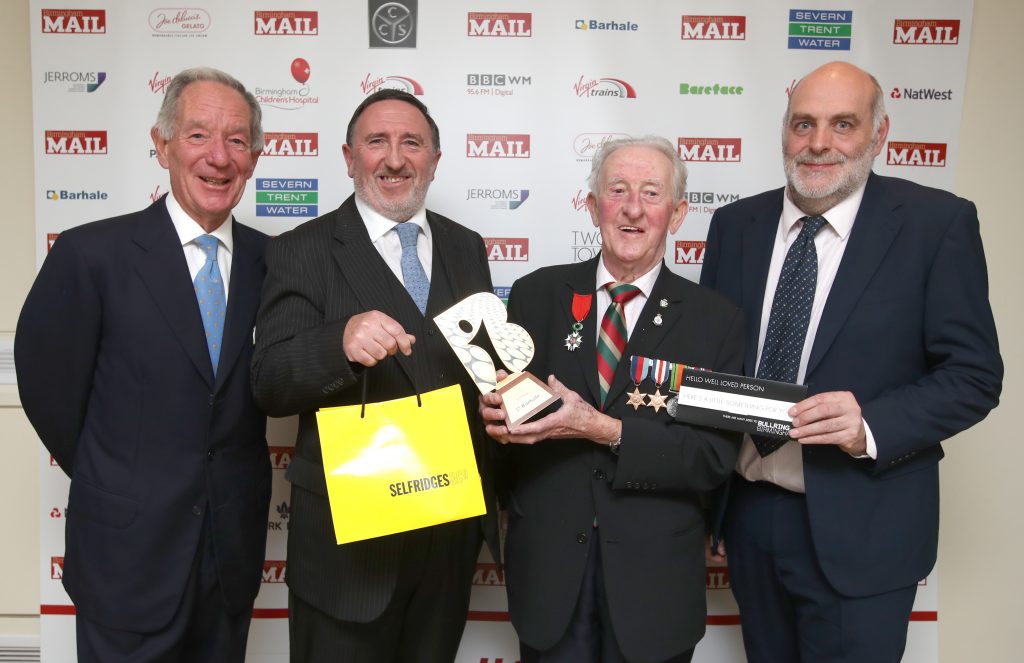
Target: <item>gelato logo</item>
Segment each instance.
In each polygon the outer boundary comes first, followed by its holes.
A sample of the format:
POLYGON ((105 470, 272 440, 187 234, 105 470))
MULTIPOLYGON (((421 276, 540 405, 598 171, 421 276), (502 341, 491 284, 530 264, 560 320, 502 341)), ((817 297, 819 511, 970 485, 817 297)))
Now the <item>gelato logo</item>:
POLYGON ((318 36, 318 11, 262 11, 256 10, 254 14, 254 34, 260 36, 318 36))
POLYGON ((206 10, 199 8, 159 8, 152 11, 149 16, 149 24, 154 37, 207 37, 205 33, 211 24, 210 14, 206 10))
POLYGON ((365 78, 360 84, 360 88, 363 94, 368 95, 373 93, 381 89, 397 89, 416 96, 424 95, 424 90, 421 84, 415 80, 409 77, 392 75, 388 76, 374 76, 368 72, 365 78))
POLYGON ((532 13, 484 12, 469 12, 467 18, 468 23, 467 30, 467 35, 471 37, 532 37, 532 13))
POLYGON ((406 0, 402 3, 389 1, 368 0, 369 32, 369 47, 374 48, 416 48, 417 0, 406 0))
POLYGON ((638 31, 638 24, 632 22, 600 21, 588 19, 577 19, 575 22, 575 30, 623 31, 638 31))
POLYGON ((500 262, 526 262, 529 258, 529 242, 528 238, 493 238, 485 237, 484 240, 489 261, 500 262))
POLYGON ((743 86, 729 85, 720 83, 696 85, 681 82, 679 90, 680 95, 705 96, 731 96, 742 95, 744 91, 743 86))
POLYGON ((572 262, 576 263, 590 260, 599 254, 602 246, 602 238, 599 230, 594 229, 585 231, 572 231, 572 243, 571 247, 572 255, 572 262))
POLYGON ((589 79, 581 74, 578 81, 573 85, 573 89, 578 97, 609 97, 627 99, 636 99, 636 91, 630 84, 623 80, 614 78, 589 79))
POLYGON ((686 40, 745 40, 746 16, 718 16, 696 15, 682 15, 681 39, 686 40))
POLYGON ((573 140, 573 149, 577 157, 577 161, 591 161, 599 149, 608 141, 621 138, 628 138, 629 134, 619 133, 582 133, 575 136, 573 140))
POLYGON ((688 209, 689 213, 699 213, 712 214, 722 205, 730 203, 739 200, 739 194, 720 193, 709 191, 689 191, 685 193, 688 204, 688 209))
POLYGON ((897 166, 946 167, 947 143, 931 143, 909 142, 889 141, 887 145, 887 165, 897 166))
POLYGON ((904 88, 894 87, 890 93, 890 97, 895 100, 899 100, 904 99, 909 100, 932 101, 951 101, 953 97, 953 93, 952 89, 943 90, 932 88, 904 88))
POLYGON ((270 88, 258 87, 254 88, 254 94, 259 104, 282 110, 294 110, 319 103, 319 97, 311 94, 310 88, 307 84, 311 74, 311 67, 306 59, 299 57, 292 61, 290 67, 290 74, 294 80, 300 87, 290 86, 285 86, 270 88))
POLYGON ((57 155, 84 155, 107 154, 107 131, 76 131, 72 130, 56 131, 46 130, 44 136, 45 153, 57 155))
POLYGON ((265 560, 261 580, 262 583, 268 583, 277 584, 286 582, 286 561, 282 560, 265 560))
POLYGON ((47 34, 106 34, 106 15, 105 10, 99 9, 41 9, 42 33, 47 34))
POLYGON ((850 50, 852 35, 852 10, 825 10, 791 9, 789 13, 789 27, 788 48, 810 50, 850 50))
POLYGON ((70 190, 47 190, 45 196, 47 200, 54 201, 99 201, 108 199, 108 194, 103 191, 88 191, 84 190, 78 191, 71 191, 70 190))
POLYGON ((733 163, 741 161, 742 145, 740 138, 700 138, 680 137, 677 144, 680 159, 684 161, 697 162, 718 162, 733 163))
POLYGON ((155 94, 164 94, 168 85, 169 85, 172 79, 171 75, 161 76, 158 71, 155 71, 152 78, 148 83, 150 91, 155 94))
POLYGON ((256 178, 256 217, 313 217, 318 215, 318 178, 298 179, 286 179, 256 178))
POLYGON ((699 265, 703 264, 706 244, 706 241, 699 241, 679 240, 675 242, 675 264, 694 264, 699 265))
POLYGON ((893 43, 899 45, 955 45, 959 44, 960 20, 941 20, 897 19, 894 21, 893 38, 893 43))
POLYGON ((519 208, 529 197, 531 191, 524 189, 475 188, 467 190, 466 200, 476 200, 483 201, 489 204, 490 209, 501 210, 514 210, 519 208))
POLYGON ((318 155, 318 133, 265 133, 265 143, 262 155, 267 157, 280 156, 310 157, 318 155))
POLYGON ((66 92, 79 93, 91 93, 97 90, 103 83, 107 76, 105 72, 53 71, 45 71, 44 76, 44 84, 54 84, 65 86, 66 92))
POLYGON ((467 146, 466 157, 471 158, 530 158, 531 141, 529 134, 467 134, 467 146))

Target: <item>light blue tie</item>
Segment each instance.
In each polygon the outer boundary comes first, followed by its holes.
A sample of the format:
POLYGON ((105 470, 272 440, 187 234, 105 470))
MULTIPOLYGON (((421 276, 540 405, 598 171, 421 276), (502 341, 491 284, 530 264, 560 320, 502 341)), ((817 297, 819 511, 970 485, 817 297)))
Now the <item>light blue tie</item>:
POLYGON ((216 237, 209 235, 203 235, 193 240, 206 253, 206 261, 198 273, 194 281, 195 292, 202 317, 213 370, 216 375, 221 347, 226 308, 224 286, 217 260, 218 241, 216 237))
POLYGON ((420 228, 415 223, 400 223, 395 226, 395 231, 399 236, 402 248, 401 261, 402 274, 405 287, 422 314, 425 314, 426 307, 429 294, 429 281, 417 254, 417 239, 420 228))

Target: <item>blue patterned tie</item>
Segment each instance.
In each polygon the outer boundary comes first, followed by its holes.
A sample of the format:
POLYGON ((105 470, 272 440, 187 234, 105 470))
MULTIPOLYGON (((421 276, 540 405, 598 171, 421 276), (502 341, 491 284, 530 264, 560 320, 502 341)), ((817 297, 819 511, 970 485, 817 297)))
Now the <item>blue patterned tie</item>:
POLYGON ((206 253, 206 261, 199 271, 194 281, 194 286, 199 307, 202 317, 214 375, 216 375, 221 347, 226 308, 224 286, 217 260, 218 239, 210 235, 203 235, 193 240, 206 253))
MULTIPOLYGON (((800 360, 802 354, 815 293, 817 276, 817 256, 814 240, 815 235, 827 222, 823 216, 803 217, 803 225, 796 239, 788 251, 783 264, 773 300, 760 362, 756 377, 766 379, 795 383, 798 377, 800 360)), ((755 436, 751 436, 761 457, 769 455, 783 445, 786 440, 755 436)))
POLYGON ((395 225, 395 231, 399 236, 402 248, 401 261, 402 274, 405 287, 422 314, 425 314, 426 307, 429 294, 429 281, 417 254, 417 240, 420 229, 416 224, 407 222, 395 225))

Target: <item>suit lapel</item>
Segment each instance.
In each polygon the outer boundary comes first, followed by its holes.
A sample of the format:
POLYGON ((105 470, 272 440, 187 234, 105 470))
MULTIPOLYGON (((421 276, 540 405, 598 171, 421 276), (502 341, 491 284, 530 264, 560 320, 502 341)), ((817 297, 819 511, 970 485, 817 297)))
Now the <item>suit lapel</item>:
MULTIPOLYGON (((577 351, 569 351, 563 344, 554 351, 571 355, 570 362, 574 362, 583 376, 591 397, 591 403, 600 404, 600 389, 598 379, 596 355, 596 345, 600 320, 605 312, 597 310, 597 301, 594 295, 595 289, 597 263, 598 257, 577 265, 563 287, 563 294, 557 298, 562 317, 565 321, 564 328, 567 336, 576 321, 572 313, 572 304, 575 294, 592 295, 590 308, 583 322, 583 328, 580 333, 583 339, 582 345, 577 351)), ((548 376, 538 376, 543 381, 548 376)))
POLYGON ((251 326, 259 303, 260 291, 251 285, 260 282, 258 271, 262 256, 259 250, 253 243, 249 243, 246 236, 239 232, 237 221, 233 225, 233 249, 228 301, 221 353, 217 370, 216 387, 218 391, 232 371, 242 349, 250 340, 252 331, 251 326))
MULTIPOLYGON (((747 329, 753 331, 747 338, 744 366, 748 375, 754 375, 756 371, 757 348, 768 273, 774 245, 774 241, 782 211, 782 189, 776 199, 751 220, 744 230, 743 235, 742 263, 743 269, 742 299, 744 312, 747 320, 747 329)), ((773 297, 775 293, 769 293, 768 297, 773 297)))

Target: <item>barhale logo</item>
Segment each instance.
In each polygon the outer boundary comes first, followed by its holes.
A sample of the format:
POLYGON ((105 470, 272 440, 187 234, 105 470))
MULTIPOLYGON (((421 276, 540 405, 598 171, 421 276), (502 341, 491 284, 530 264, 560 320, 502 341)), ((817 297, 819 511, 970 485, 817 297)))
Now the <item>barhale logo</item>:
POLYGON ((922 19, 896 19, 894 23, 893 36, 893 43, 899 45, 957 45, 959 42, 960 20, 922 19))
POLYGON ((104 9, 42 9, 41 15, 42 21, 42 33, 47 34, 106 34, 106 14, 104 9))
POLYGON ((934 143, 889 141, 887 145, 887 165, 899 166, 946 167, 947 143, 934 143))
POLYGON ((582 133, 576 135, 573 140, 573 149, 578 158, 577 161, 591 161, 599 149, 608 141, 623 138, 628 138, 629 134, 619 133, 582 133))
POLYGON ((745 40, 746 16, 719 16, 697 15, 682 15, 681 39, 686 40, 745 40))
POLYGON ((44 84, 57 84, 66 85, 66 91, 76 93, 91 93, 95 91, 102 85, 106 78, 106 72, 52 71, 45 71, 44 76, 44 84))
POLYGON ((675 264, 703 264, 706 244, 706 241, 677 240, 675 243, 675 264))
POLYGON ((609 97, 627 99, 635 99, 637 95, 635 90, 630 84, 623 80, 615 78, 588 78, 581 75, 578 81, 573 85, 573 89, 578 97, 609 97))
POLYGON ((575 30, 622 31, 634 32, 638 30, 638 24, 633 22, 601 21, 589 19, 576 19, 575 24, 575 30))
POLYGON ((587 231, 572 231, 572 262, 575 263, 586 261, 592 259, 600 252, 602 244, 602 237, 599 230, 595 228, 587 231))
POLYGON ((313 217, 318 215, 318 178, 289 179, 256 178, 256 217, 313 217))
POLYGON ((64 556, 51 556, 51 579, 57 580, 61 580, 63 576, 64 564, 64 556))
POLYGON ((267 157, 280 156, 310 157, 318 156, 318 133, 298 133, 279 132, 275 133, 265 133, 265 143, 262 155, 267 157))
POLYGON ((368 72, 366 77, 360 84, 360 88, 363 94, 368 95, 373 93, 381 89, 395 89, 402 90, 412 95, 419 96, 424 95, 424 90, 421 84, 417 81, 411 78, 404 76, 391 75, 385 76, 375 76, 368 72))
POLYGON ((318 36, 318 11, 264 11, 256 10, 254 14, 254 35, 287 36, 318 36))
POLYGON ((501 210, 514 210, 519 208, 529 197, 530 191, 526 189, 475 188, 467 190, 466 200, 479 200, 484 201, 490 204, 490 209, 501 210))
POLYGON ((486 12, 469 12, 467 16, 467 35, 471 37, 532 37, 532 13, 486 12))
POLYGON ((498 564, 492 563, 477 563, 473 576, 472 585, 477 586, 505 586, 504 574, 502 569, 498 564))
POLYGON ((810 50, 851 50, 853 11, 846 10, 791 9, 789 13, 789 27, 788 48, 810 50))
POLYGON ((738 138, 705 138, 679 137, 678 142, 678 152, 681 160, 692 162, 705 162, 712 163, 716 162, 731 163, 741 162, 742 152, 742 140, 738 138))
POLYGON ((153 36, 164 37, 205 37, 205 33, 211 24, 211 16, 205 9, 191 7, 189 8, 159 8, 152 11, 149 16, 149 25, 153 32, 153 36))
POLYGON ((286 580, 286 560, 266 560, 264 563, 261 581, 263 583, 284 583, 286 580))
POLYGON ((484 240, 489 261, 500 262, 524 262, 529 260, 529 242, 528 238, 497 238, 485 237, 484 240))
POLYGON ((108 200, 108 195, 106 192, 97 190, 93 191, 80 190, 82 191, 56 190, 50 189, 46 191, 45 198, 51 201, 91 201, 108 200))
POLYGON ((268 450, 272 469, 279 470, 287 470, 291 462, 294 452, 294 447, 290 446, 268 446, 268 450))
POLYGON ((894 87, 890 93, 890 97, 895 100, 905 99, 908 100, 933 101, 951 101, 953 97, 953 89, 942 90, 933 88, 904 88, 894 87))
POLYGON ((418 9, 416 0, 405 0, 401 3, 392 1, 368 0, 369 28, 369 47, 374 48, 388 47, 411 48, 416 48, 416 14, 418 9))
POLYGON ((107 131, 87 131, 65 130, 52 131, 46 130, 44 137, 46 154, 65 155, 84 155, 107 154, 107 131))
POLYGON ((467 146, 466 157, 471 158, 530 158, 531 143, 529 134, 467 134, 467 146))

